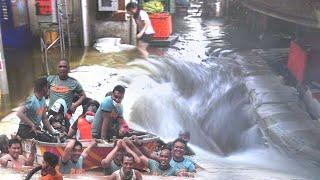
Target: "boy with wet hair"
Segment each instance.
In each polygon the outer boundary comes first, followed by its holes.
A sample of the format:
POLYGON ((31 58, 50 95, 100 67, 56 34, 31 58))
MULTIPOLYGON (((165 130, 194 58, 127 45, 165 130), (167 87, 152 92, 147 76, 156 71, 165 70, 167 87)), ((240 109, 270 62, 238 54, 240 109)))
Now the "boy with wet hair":
POLYGON ((129 147, 126 140, 118 140, 120 141, 116 141, 115 147, 106 157, 106 158, 101 161, 101 166, 102 164, 103 170, 105 175, 110 175, 114 172, 120 169, 121 169, 122 165, 123 158, 125 153, 129 153, 133 156, 135 164, 140 164, 140 159, 136 152, 134 151, 130 148, 129 147))
POLYGON ((59 172, 55 169, 59 162, 59 160, 58 156, 50 152, 44 152, 42 164, 41 175, 43 176, 39 179, 42 180, 62 180, 63 178, 60 172, 59 172))
POLYGON ((126 153, 123 158, 122 165, 122 167, 118 170, 113 173, 109 176, 107 176, 107 179, 112 180, 128 180, 126 179, 135 180, 142 180, 142 176, 140 172, 137 170, 133 169, 134 165, 134 158, 132 154, 128 153, 126 153))
POLYGON ((46 109, 47 107, 45 102, 45 98, 48 93, 48 83, 46 78, 40 78, 36 80, 34 90, 34 94, 27 98, 25 104, 18 110, 17 115, 20 119, 19 127, 17 134, 23 139, 35 139, 41 141, 49 142, 53 140, 49 136, 45 135, 41 130, 41 121, 48 130, 52 134, 56 133, 52 127, 46 115, 46 109))
POLYGON ((91 150, 97 143, 95 139, 93 139, 86 149, 85 148, 82 152, 82 143, 74 139, 71 139, 67 144, 61 158, 60 168, 60 172, 63 174, 81 174, 83 170, 83 164, 85 159, 88 155, 91 150))

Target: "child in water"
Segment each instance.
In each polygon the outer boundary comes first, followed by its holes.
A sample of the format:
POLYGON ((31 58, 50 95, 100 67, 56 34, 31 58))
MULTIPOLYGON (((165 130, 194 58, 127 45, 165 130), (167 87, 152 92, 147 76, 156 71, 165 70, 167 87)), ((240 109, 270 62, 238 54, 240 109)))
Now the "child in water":
POLYGON ((63 180, 61 173, 56 170, 56 166, 58 165, 59 160, 58 156, 50 152, 45 152, 43 156, 43 159, 41 172, 42 178, 41 176, 40 180, 63 180))

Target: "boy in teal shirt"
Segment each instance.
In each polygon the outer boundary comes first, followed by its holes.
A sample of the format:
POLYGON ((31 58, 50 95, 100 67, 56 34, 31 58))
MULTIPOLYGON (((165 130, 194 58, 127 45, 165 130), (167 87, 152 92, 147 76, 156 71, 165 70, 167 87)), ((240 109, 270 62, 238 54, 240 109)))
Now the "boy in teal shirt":
POLYGON ((41 127, 41 122, 44 122, 43 123, 52 134, 55 132, 51 125, 50 124, 46 115, 46 109, 45 96, 47 95, 48 91, 48 84, 46 78, 40 78, 36 80, 34 90, 34 94, 27 98, 25 104, 21 107, 17 113, 17 115, 20 119, 19 127, 18 129, 18 133, 17 133, 21 138, 26 139, 31 139, 33 138, 40 141, 46 141, 44 142, 52 141, 49 136, 48 136, 44 134, 40 131, 41 127))

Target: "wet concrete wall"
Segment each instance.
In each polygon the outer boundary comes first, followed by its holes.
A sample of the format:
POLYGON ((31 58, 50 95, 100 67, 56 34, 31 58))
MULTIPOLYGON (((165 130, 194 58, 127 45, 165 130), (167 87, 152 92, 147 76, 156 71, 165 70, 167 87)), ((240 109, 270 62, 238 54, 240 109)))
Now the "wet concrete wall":
POLYGON ((256 120, 262 133, 268 144, 289 156, 293 156, 296 158, 300 158, 318 166, 320 163, 320 122, 312 119, 303 101, 300 97, 298 92, 295 88, 287 86, 277 77, 268 72, 258 71, 256 72, 250 72, 249 76, 245 78, 245 83, 249 96, 252 107, 256 115, 256 120))
POLYGON ((95 35, 94 25, 96 20, 96 9, 97 5, 96 1, 93 1, 89 0, 88 3, 89 11, 88 9, 89 19, 89 24, 90 26, 88 30, 89 30, 89 40, 91 45, 93 44, 95 35))
POLYGON ((136 24, 128 18, 127 19, 126 21, 113 21, 106 19, 98 19, 97 16, 97 9, 98 5, 97 2, 99 1, 92 1, 90 0, 89 6, 90 22, 90 26, 91 26, 89 31, 91 44, 93 44, 96 39, 106 37, 118 37, 122 39, 122 43, 130 44, 136 44, 135 36, 136 34, 136 24), (131 28, 129 27, 132 26, 131 28))
MULTIPOLYGON (((94 43, 95 39, 105 37, 119 37, 124 41, 122 42, 129 44, 130 42, 135 45, 135 38, 131 38, 136 35, 135 31, 136 27, 135 22, 131 23, 129 18, 125 21, 97 20, 96 16, 97 12, 97 1, 89 0, 88 2, 89 24, 90 27, 88 28, 90 45, 94 43), (130 24, 132 24, 132 28, 130 28, 130 24)), ((68 5, 70 28, 72 44, 75 45, 80 45, 82 40, 82 25, 81 0, 71 0, 73 1, 68 0, 68 5)), ((28 3, 29 16, 30 22, 30 26, 33 36, 37 37, 41 36, 41 32, 39 20, 39 17, 36 15, 35 0, 29 0, 28 3)))
MULTIPOLYGON (((105 17, 99 17, 101 16, 101 11, 98 18, 96 14, 94 17, 94 20, 92 20, 93 30, 93 39, 95 40, 99 38, 110 37, 118 37, 122 39, 122 43, 129 44, 136 44, 135 40, 136 32, 136 25, 134 21, 130 21, 130 17, 127 17, 125 21, 117 21, 111 20, 105 17)), ((99 1, 92 1, 93 4, 92 4, 95 8, 95 13, 98 14, 97 11, 98 4, 96 3, 99 1)), ((128 1, 124 2, 128 4, 128 1)), ((105 13, 103 12, 102 12, 103 15, 105 13)))
POLYGON ((35 4, 35 0, 31 0, 27 1, 28 3, 28 8, 30 24, 30 27, 33 35, 40 35, 40 32, 38 20, 36 15, 35 4))
POLYGON ((132 23, 132 32, 130 32, 130 21, 129 19, 126 21, 117 21, 119 22, 113 21, 102 21, 100 20, 95 22, 95 28, 94 26, 95 35, 95 39, 106 37, 119 37, 122 39, 122 43, 129 44, 130 44, 131 40, 130 42, 131 37, 134 37, 136 33, 134 33, 136 28, 136 27, 135 23, 132 23))
MULTIPOLYGON (((67 1, 68 3, 69 19, 71 36, 74 44, 79 44, 79 36, 81 33, 82 24, 81 11, 81 4, 80 0, 69 0, 67 1), (78 40, 74 40, 73 38, 77 39, 78 40)), ((36 5, 35 7, 36 0, 28 0, 28 8, 30 24, 30 28, 34 37, 42 36, 41 35, 41 30, 40 25, 46 27, 50 27, 49 26, 39 22, 39 18, 36 14, 36 5)))

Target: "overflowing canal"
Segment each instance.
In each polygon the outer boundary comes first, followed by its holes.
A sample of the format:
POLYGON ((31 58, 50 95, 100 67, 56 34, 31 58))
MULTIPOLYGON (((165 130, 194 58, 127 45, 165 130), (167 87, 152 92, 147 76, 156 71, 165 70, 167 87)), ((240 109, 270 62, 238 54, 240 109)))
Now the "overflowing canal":
MULTIPOLYGON (((191 143, 196 153, 194 160, 205 169, 196 174, 196 179, 313 179, 319 175, 317 171, 318 167, 308 167, 288 157, 269 146, 259 129, 254 117, 247 92, 243 86, 243 77, 255 72, 270 71, 270 66, 260 59, 262 54, 270 53, 268 59, 282 59, 286 56, 273 51, 251 50, 257 45, 250 41, 250 34, 243 30, 231 27, 220 18, 205 20, 201 19, 196 7, 193 8, 187 17, 175 17, 175 31, 180 37, 178 42, 170 48, 150 48, 150 58, 142 59, 138 50, 112 54, 102 54, 92 49, 86 50, 82 58, 71 63, 74 68, 70 75, 80 81, 88 96, 99 101, 117 84, 121 84, 127 87, 124 102, 125 112, 124 116, 132 127, 155 133, 165 140, 170 141, 176 138, 180 130, 187 130, 191 132, 191 143)), ((0 124, 0 131, 9 134, 17 129, 18 119, 13 115, 9 115, 0 124)), ((68 177, 79 179, 103 179, 98 172, 88 172, 83 175, 68 177)), ((7 179, 14 178, 19 179, 24 175, 1 169, 0 171, 7 179)), ((26 87, 22 93, 30 93, 30 87, 26 87)), ((30 81, 40 74, 35 74, 30 77, 30 81)), ((158 179, 148 176, 144 179, 158 179)))

